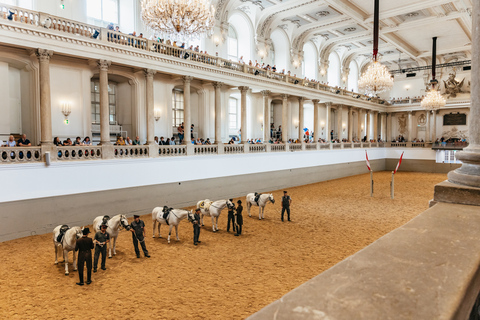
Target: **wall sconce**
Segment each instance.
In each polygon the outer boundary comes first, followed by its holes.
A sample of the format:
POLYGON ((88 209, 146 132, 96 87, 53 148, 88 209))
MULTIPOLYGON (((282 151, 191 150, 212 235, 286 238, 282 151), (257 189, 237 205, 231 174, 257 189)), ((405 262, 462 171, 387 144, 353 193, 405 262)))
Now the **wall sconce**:
POLYGON ((61 104, 62 108, 62 112, 65 117, 64 123, 67 125, 69 124, 68 116, 70 115, 72 110, 71 109, 71 104, 67 102, 62 102, 61 104))
POLYGON ((346 76, 345 78, 344 76, 342 79, 343 82, 346 82, 347 80, 346 76))
POLYGON ((217 48, 221 42, 220 38, 218 36, 214 36, 214 43, 216 46, 217 48))
POLYGON ((321 68, 320 73, 323 77, 326 73, 327 72, 323 69, 322 70, 321 68))
POLYGON ((155 121, 158 121, 160 119, 161 115, 160 109, 154 109, 154 115, 155 121))
POLYGON ((343 132, 345 132, 346 128, 346 124, 344 123, 342 124, 343 132))
POLYGON ((299 124, 299 120, 294 120, 294 123, 295 129, 298 129, 299 124))
POLYGON ((410 85, 406 85, 405 88, 407 92, 410 88, 410 85))
POLYGON ((363 131, 364 127, 364 126, 365 125, 361 124, 361 128, 363 131))
POLYGON ((321 127, 322 133, 321 133, 323 136, 323 132, 325 127, 325 122, 322 121, 321 123, 321 127))

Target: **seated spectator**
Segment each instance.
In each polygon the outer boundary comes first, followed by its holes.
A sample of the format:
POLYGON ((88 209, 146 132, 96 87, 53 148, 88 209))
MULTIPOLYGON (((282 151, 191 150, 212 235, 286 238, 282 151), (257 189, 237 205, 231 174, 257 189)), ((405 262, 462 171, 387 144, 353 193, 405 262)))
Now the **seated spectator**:
POLYGON ((115 145, 125 145, 125 142, 123 137, 122 136, 118 136, 115 145))
POLYGON ((83 140, 83 145, 90 145, 92 144, 90 139, 87 135, 83 140))
POLYGON ((26 134, 24 134, 23 133, 22 138, 20 138, 17 142, 17 146, 21 147, 22 146, 31 146, 31 143, 27 138, 26 134))
POLYGON ((170 145, 170 138, 167 138, 165 145, 170 145))
POLYGON ((72 144, 75 146, 82 145, 82 142, 80 137, 76 137, 76 139, 74 143, 72 144))
POLYGON ((175 137, 173 137, 170 139, 170 143, 168 144, 172 145, 175 145, 175 137))
POLYGON ((244 64, 245 63, 243 59, 243 56, 241 56, 239 60, 239 63, 244 64))
POLYGON ((155 144, 159 145, 159 140, 158 136, 155 136, 154 139, 155 144))
POLYGON ((141 145, 141 143, 139 137, 140 136, 136 136, 135 140, 133 141, 133 145, 141 145))
POLYGON ((63 141, 63 146, 71 146, 73 145, 71 140, 72 139, 68 138, 67 139, 63 141))
POLYGON ((160 138, 159 145, 167 145, 166 141, 165 141, 163 136, 161 137, 160 138))
POLYGON ((211 145, 210 139, 208 137, 205 142, 205 145, 211 145))
POLYGON ((125 145, 132 145, 133 143, 131 139, 129 138, 131 137, 127 137, 125 140, 125 145))
POLYGON ((10 134, 9 139, 6 143, 6 146, 9 147, 15 147, 16 145, 16 140, 15 142, 14 137, 15 136, 11 135, 10 134))
POLYGON ((62 146, 62 143, 58 137, 55 137, 53 141, 53 144, 56 146, 62 146))
POLYGON ((228 144, 234 144, 234 142, 233 138, 229 140, 231 141, 228 142, 228 144))

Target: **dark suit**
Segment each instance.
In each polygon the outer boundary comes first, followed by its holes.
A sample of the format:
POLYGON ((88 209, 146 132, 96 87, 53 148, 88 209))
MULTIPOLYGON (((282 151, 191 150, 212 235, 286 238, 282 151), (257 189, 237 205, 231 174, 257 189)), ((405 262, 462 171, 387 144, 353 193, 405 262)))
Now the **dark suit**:
POLYGON ((198 244, 197 243, 199 239, 200 231, 200 215, 196 213, 194 215, 194 220, 192 221, 193 225, 194 235, 194 244, 198 244))
POLYGON ((229 207, 228 212, 227 230, 228 233, 230 229, 230 223, 232 223, 233 232, 234 230, 235 232, 235 227, 234 212, 234 208, 230 209, 229 207))
POLYGON ((86 262, 87 272, 87 282, 91 282, 92 260, 92 255, 91 251, 94 247, 93 240, 87 236, 83 236, 83 237, 77 240, 76 243, 75 251, 79 251, 78 256, 78 271, 80 284, 84 282, 84 265, 86 262))

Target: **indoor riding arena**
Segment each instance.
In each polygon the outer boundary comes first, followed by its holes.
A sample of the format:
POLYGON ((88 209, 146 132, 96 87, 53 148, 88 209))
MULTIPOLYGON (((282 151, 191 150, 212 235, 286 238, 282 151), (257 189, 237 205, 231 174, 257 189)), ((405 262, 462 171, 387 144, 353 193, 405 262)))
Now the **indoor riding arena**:
MULTIPOLYGON (((428 207, 435 185, 446 179, 446 174, 398 172, 395 176, 395 199, 390 198, 391 172, 375 172, 374 195, 370 197, 370 174, 364 174, 287 189, 292 199, 292 222, 281 222, 280 217, 282 190, 273 190, 275 204, 268 203, 265 210, 265 220, 258 220, 258 207, 252 207, 252 217, 247 216, 245 202, 243 235, 236 237, 226 231, 227 209, 221 213, 218 233, 212 233, 210 217, 205 217, 198 246, 193 245, 192 225, 186 219, 179 225, 180 241, 176 241, 172 232, 172 243, 167 244, 168 227, 162 226, 162 238, 152 239, 152 225, 151 212, 143 212, 141 219, 145 221, 147 233, 146 242, 151 258, 135 258, 130 232, 121 231, 117 243, 117 255, 107 261, 105 271, 100 269, 92 275, 93 284, 87 286, 77 287, 78 275, 70 264, 70 276, 64 276, 64 264, 54 265, 54 250, 51 233, 27 237, 0 243, 0 250, 3 254, 0 272, 0 319, 65 319, 80 318, 127 319, 243 319, 258 311, 300 285, 414 218, 428 207)), ((92 212, 92 221, 98 214, 92 212)))

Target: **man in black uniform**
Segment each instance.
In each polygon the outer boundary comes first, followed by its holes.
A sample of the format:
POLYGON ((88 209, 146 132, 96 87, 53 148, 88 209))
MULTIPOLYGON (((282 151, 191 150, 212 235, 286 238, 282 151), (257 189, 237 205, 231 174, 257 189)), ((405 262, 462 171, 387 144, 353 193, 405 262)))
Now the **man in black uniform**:
MULTIPOLYGON (((232 205, 234 206, 228 208, 228 217, 227 228, 227 232, 229 232, 230 228, 230 221, 232 224, 232 228, 234 232, 235 230, 235 222, 234 217, 235 205, 232 205)), ((229 201, 233 203, 233 199, 229 199, 229 201)))
POLYGON ((196 245, 199 243, 201 243, 201 241, 199 241, 200 229, 200 210, 201 209, 197 208, 195 210, 194 218, 192 222, 193 225, 194 237, 193 236, 194 245, 196 245))
POLYGON ((237 201, 238 207, 237 205, 235 217, 236 222, 235 227, 236 225, 236 232, 235 236, 237 236, 241 235, 242 231, 243 222, 243 218, 242 214, 243 208, 241 204, 243 202, 240 200, 237 201))
POLYGON ((288 221, 292 221, 290 219, 290 206, 292 201, 291 197, 287 194, 287 191, 284 191, 284 195, 282 198, 282 206, 281 217, 282 223, 284 220, 284 212, 287 211, 288 219, 288 221))
POLYGON ((101 267, 102 270, 106 270, 106 265, 105 267, 107 252, 107 243, 109 243, 110 239, 109 235, 106 231, 108 226, 106 224, 102 224, 99 231, 95 234, 93 242, 95 243, 95 250, 94 257, 93 272, 97 272, 98 260, 101 252, 102 256, 101 267))
POLYGON ((90 232, 89 228, 83 228, 83 237, 76 241, 75 251, 79 251, 78 256, 78 266, 79 282, 75 284, 82 286, 84 285, 84 265, 86 262, 87 272, 87 285, 91 284, 92 258, 91 251, 94 247, 93 240, 87 236, 90 232))
POLYGON ((146 247, 145 242, 145 226, 144 222, 140 219, 138 215, 134 215, 134 221, 132 221, 130 231, 132 231, 132 239, 135 251, 137 258, 140 258, 140 252, 138 246, 138 242, 140 242, 142 249, 144 253, 144 256, 149 258, 150 256, 146 247))

